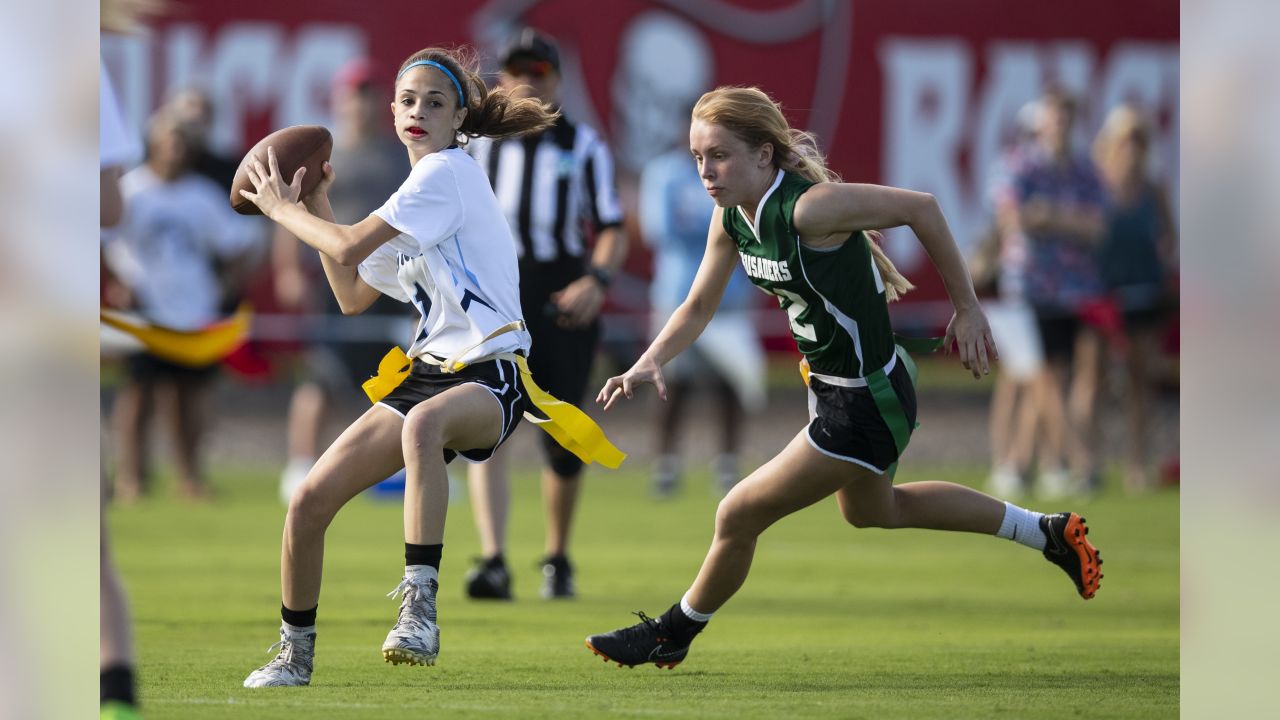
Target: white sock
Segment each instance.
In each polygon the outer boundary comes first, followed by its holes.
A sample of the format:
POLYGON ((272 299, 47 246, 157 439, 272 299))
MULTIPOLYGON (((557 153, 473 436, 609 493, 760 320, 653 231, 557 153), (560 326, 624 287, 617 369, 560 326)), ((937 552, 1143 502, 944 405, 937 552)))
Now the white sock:
POLYGON ((1005 512, 1000 528, 997 532, 997 536, 1015 541, 1037 550, 1043 550, 1046 545, 1046 539, 1039 525, 1039 520, 1045 515, 1005 502, 1005 512))
POLYGON ((690 619, 702 623, 707 623, 712 617, 713 613, 702 613, 695 610, 689 603, 689 592, 686 592, 681 601, 680 605, 682 612, 690 619))
POLYGON ((407 565, 405 568, 405 577, 412 579, 416 582, 424 583, 429 580, 433 580, 438 582, 438 569, 427 565, 407 565))
POLYGON ((283 621, 281 627, 288 636, 296 638, 315 633, 316 630, 315 625, 305 627, 295 626, 283 621))

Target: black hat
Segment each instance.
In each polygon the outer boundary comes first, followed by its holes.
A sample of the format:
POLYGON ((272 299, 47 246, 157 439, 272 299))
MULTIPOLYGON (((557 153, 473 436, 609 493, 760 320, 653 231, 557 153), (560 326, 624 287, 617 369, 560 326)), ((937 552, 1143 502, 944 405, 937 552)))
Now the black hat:
POLYGON ((558 49, 554 41, 549 37, 531 28, 526 28, 518 34, 508 46, 504 56, 503 65, 508 64, 517 59, 524 58, 546 62, 559 74, 560 68, 560 61, 558 49))

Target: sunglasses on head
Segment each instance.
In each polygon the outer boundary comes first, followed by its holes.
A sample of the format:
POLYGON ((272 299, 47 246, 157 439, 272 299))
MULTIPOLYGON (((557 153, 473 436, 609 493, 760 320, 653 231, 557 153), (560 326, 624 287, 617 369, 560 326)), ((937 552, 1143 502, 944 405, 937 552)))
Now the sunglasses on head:
POLYGON ((504 68, 504 72, 513 77, 520 77, 527 76, 536 79, 544 78, 554 70, 550 62, 541 60, 521 59, 508 62, 504 68))

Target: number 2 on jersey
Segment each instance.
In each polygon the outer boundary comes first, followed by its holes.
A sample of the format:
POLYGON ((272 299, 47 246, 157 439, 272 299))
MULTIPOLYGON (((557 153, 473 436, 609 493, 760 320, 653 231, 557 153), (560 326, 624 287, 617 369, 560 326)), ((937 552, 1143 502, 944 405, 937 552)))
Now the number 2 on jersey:
POLYGON ((788 300, 790 304, 785 309, 789 319, 790 326, 794 335, 805 339, 811 342, 817 342, 816 332, 812 325, 799 322, 798 317, 808 309, 808 304, 803 298, 789 291, 777 288, 773 288, 768 291, 780 298, 788 300))

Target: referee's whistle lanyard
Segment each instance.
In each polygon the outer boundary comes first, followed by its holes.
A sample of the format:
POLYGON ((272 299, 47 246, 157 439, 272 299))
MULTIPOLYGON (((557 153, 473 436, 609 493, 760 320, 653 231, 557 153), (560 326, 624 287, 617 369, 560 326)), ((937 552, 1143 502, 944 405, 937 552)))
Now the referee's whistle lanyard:
MULTIPOLYGON (((905 450, 915 426, 911 425, 890 382, 885 368, 880 368, 865 376, 866 385, 881 416, 892 434, 899 457, 905 450)), ((894 334, 896 359, 906 367, 912 385, 916 385, 918 368, 908 352, 931 353, 942 347, 944 337, 910 338, 894 334)), ((811 371, 806 357, 800 360, 800 372, 806 386, 809 386, 811 371)), ((891 480, 896 473, 898 462, 894 461, 886 471, 891 480)), ((891 363, 885 367, 893 367, 891 363)))
MULTIPOLYGON (((524 356, 514 353, 503 353, 485 359, 499 359, 513 361, 518 368, 524 388, 534 406, 547 417, 543 418, 524 412, 524 418, 549 434, 561 445, 587 464, 594 462, 616 470, 626 457, 605 435, 599 426, 588 416, 573 405, 560 400, 543 390, 535 383, 524 356)), ((396 345, 380 361, 377 375, 364 382, 362 387, 372 403, 377 403, 402 383, 410 374, 415 358, 410 358, 396 345)), ((457 372, 468 365, 460 360, 476 348, 505 333, 526 329, 523 320, 516 320, 496 329, 478 342, 453 354, 442 361, 428 354, 416 359, 438 366, 446 373, 457 372)))

